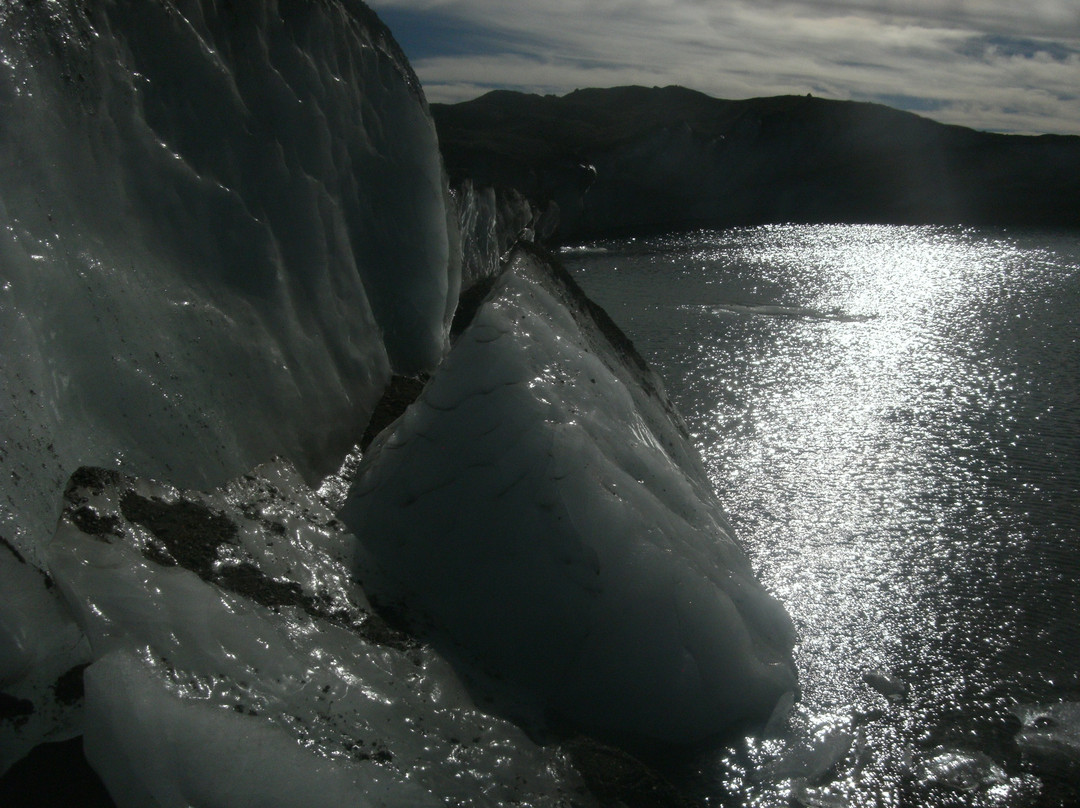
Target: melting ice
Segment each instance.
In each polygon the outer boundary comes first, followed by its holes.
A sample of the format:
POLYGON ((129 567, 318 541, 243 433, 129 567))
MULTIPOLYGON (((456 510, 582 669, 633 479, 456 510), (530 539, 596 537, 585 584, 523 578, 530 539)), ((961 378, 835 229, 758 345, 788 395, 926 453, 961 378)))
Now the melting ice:
POLYGON ((515 264, 418 401, 365 458, 345 529, 310 489, 354 446, 391 374, 434 371, 447 353, 464 253, 469 281, 493 275, 511 238, 539 224, 519 200, 471 189, 450 205, 432 123, 418 82, 386 29, 361 2, 63 3, 0 5, 0 377, 4 379, 0 455, 0 772, 41 742, 83 734, 86 754, 119 805, 306 805, 314 792, 327 804, 590 805, 589 792, 611 794, 611 771, 641 773, 621 752, 587 739, 545 748, 508 721, 478 709, 473 693, 488 694, 534 728, 554 714, 562 725, 617 741, 695 742, 767 717, 793 688, 790 622, 757 584, 660 383, 598 310, 532 258, 515 264), (383 605, 450 656, 391 628, 374 615, 356 573, 383 605), (82 678, 86 697, 64 699, 61 684, 82 678))
POLYGON ((780 697, 796 688, 790 657, 793 632, 783 609, 761 589, 731 534, 700 463, 658 380, 630 348, 605 333, 568 279, 520 253, 416 403, 366 456, 343 516, 364 545, 360 577, 383 606, 408 613, 413 626, 462 663, 499 680, 538 710, 607 738, 679 744, 697 742, 769 715, 780 697))

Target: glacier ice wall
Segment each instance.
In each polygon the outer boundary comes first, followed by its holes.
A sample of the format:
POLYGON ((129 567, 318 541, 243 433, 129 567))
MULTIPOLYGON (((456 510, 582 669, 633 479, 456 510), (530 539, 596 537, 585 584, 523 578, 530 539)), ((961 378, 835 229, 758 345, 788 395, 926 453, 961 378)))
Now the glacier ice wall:
POLYGON ((459 282, 436 134, 415 77, 383 25, 360 2, 116 2, 9 3, 0 8, 0 374, 3 379, 0 534, 35 562, 38 537, 51 534, 63 479, 80 464, 116 466, 190 486, 216 484, 278 453, 291 457, 309 480, 332 469, 357 438, 390 371, 412 373, 435 364, 442 355, 459 282))
POLYGON ((462 275, 462 289, 466 290, 483 281, 492 279, 501 272, 503 259, 507 256, 511 247, 519 241, 541 240, 551 235, 558 220, 558 208, 553 203, 541 212, 517 190, 479 185, 467 179, 451 189, 456 204, 458 229, 461 235, 462 275))
POLYGON ((415 76, 384 25, 360 2, 129 0, 89 3, 0 3, 0 583, 0 688, 14 707, 0 716, 0 772, 35 742, 78 733, 78 709, 52 697, 65 672, 77 678, 88 649, 43 573, 42 546, 54 532, 64 480, 82 464, 116 467, 190 487, 209 488, 277 454, 289 456, 309 483, 333 469, 361 434, 390 372, 413 373, 436 364, 444 354, 459 284, 460 252, 431 117, 415 76))
POLYGON ((523 716, 545 715, 605 738, 628 742, 695 743, 769 716, 782 695, 795 689, 791 624, 781 606, 761 589, 732 535, 694 448, 658 381, 608 319, 577 292, 574 283, 520 250, 507 271, 415 404, 370 448, 342 516, 365 546, 359 566, 365 589, 380 607, 399 614, 467 669, 490 678, 523 716))

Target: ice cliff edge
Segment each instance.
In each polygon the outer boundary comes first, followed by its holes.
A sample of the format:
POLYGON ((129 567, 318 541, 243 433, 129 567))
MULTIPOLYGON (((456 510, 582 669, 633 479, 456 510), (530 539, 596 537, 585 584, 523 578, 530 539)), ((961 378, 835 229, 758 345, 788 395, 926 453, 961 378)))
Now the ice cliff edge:
POLYGON ((432 368, 445 352, 460 278, 457 238, 431 118, 417 79, 386 28, 362 2, 231 2, 98 2, 0 3, 0 558, 0 688, 13 700, 0 718, 0 770, 31 743, 37 730, 52 738, 76 731, 51 724, 53 682, 87 654, 44 576, 45 546, 53 535, 66 479, 81 465, 106 466, 188 487, 212 488, 278 454, 289 457, 310 484, 334 469, 359 438, 389 376, 432 368))
POLYGON ((613 324, 582 294, 568 274, 520 249, 417 402, 370 447, 341 518, 356 532, 364 551, 359 567, 363 584, 373 599, 473 674, 490 677, 487 687, 505 691, 527 725, 536 716, 634 748, 701 743, 768 717, 782 696, 797 688, 790 654, 794 632, 784 609, 762 590, 736 542, 684 426, 657 377, 613 324))
POLYGON ((441 359, 458 290, 458 263, 435 132, 417 80, 388 32, 361 2, 119 2, 6 4, 0 10, 0 218, 0 266, 0 371, 5 381, 0 534, 34 560, 41 533, 52 533, 63 481, 80 464, 116 465, 188 486, 217 484, 278 453, 290 456, 310 481, 329 472, 357 439, 392 368, 408 374, 434 366, 441 359))
POLYGON ((659 382, 558 271, 524 252, 496 279, 506 238, 497 222, 530 222, 531 211, 468 195, 457 212, 447 192, 432 121, 416 79, 385 28, 360 1, 115 2, 0 5, 0 376, 4 383, 0 420, 0 771, 40 741, 86 733, 88 753, 120 805, 178 803, 303 805, 309 793, 298 785, 274 794, 275 762, 305 769, 297 784, 331 776, 341 795, 377 793, 385 804, 440 804, 449 787, 513 794, 526 759, 539 804, 560 804, 575 775, 547 779, 550 757, 509 725, 487 718, 430 649, 394 655, 380 637, 365 636, 366 595, 342 570, 353 569, 384 605, 479 679, 500 677, 523 710, 555 713, 561 723, 610 738, 689 743, 766 716, 793 683, 787 615, 756 583, 659 382), (309 491, 359 438, 391 374, 434 373, 425 393, 366 453, 343 528, 309 491), (493 290, 451 351, 451 323, 459 296, 462 258, 493 290), (60 700, 61 682, 86 680, 86 696, 60 700), (288 456, 300 474, 281 464, 244 476, 272 456, 288 456), (468 787, 452 768, 459 764, 478 778, 468 787), (446 722, 419 732, 425 714, 446 722), (500 737, 497 754, 476 740, 500 737), (458 750, 466 726, 473 751, 458 750), (242 787, 222 766, 245 772, 242 787))

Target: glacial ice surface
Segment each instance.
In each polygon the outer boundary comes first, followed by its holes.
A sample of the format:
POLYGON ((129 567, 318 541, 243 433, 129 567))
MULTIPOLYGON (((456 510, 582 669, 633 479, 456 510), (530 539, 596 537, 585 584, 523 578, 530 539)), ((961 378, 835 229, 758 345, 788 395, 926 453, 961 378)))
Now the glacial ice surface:
POLYGON ((13 547, 0 542, 0 700, 4 708, 0 713, 0 774, 40 742, 65 740, 80 733, 82 724, 81 702, 77 697, 82 666, 89 660, 89 647, 69 611, 50 586, 50 579, 23 559, 13 547))
POLYGON ((291 457, 310 483, 332 470, 356 441, 391 369, 409 374, 436 364, 444 352, 459 281, 458 258, 451 256, 447 198, 434 127, 414 74, 379 21, 359 3, 145 3, 134 0, 88 5, 67 0, 43 4, 6 3, 0 9, 0 371, 5 390, 0 410, 5 439, 0 459, 0 532, 33 563, 55 525, 56 507, 66 476, 80 465, 116 466, 191 487, 216 485, 279 453, 291 457))
POLYGON ((113 467, 190 487, 210 488, 278 454, 290 457, 309 483, 332 471, 358 439, 391 372, 412 373, 438 363, 445 351, 459 284, 459 251, 433 125, 416 77, 382 23, 361 2, 166 2, 0 3, 0 542, 0 688, 13 703, 13 720, 0 720, 0 773, 35 740, 55 740, 79 731, 78 716, 48 695, 65 671, 85 660, 85 645, 42 575, 44 546, 53 534, 64 482, 81 465, 113 467))
POLYGON ((562 753, 535 746, 517 727, 478 711, 449 665, 427 646, 389 628, 370 612, 365 595, 351 578, 357 543, 289 464, 276 460, 210 493, 190 492, 104 470, 82 469, 72 478, 60 527, 48 551, 54 577, 91 641, 93 662, 85 671, 86 755, 121 807, 280 806, 337 805, 421 806, 465 804, 479 806, 592 804, 562 753))
POLYGON ((0 682, 6 711, 0 724, 0 772, 34 743, 85 732, 85 752, 121 805, 302 805, 317 791, 325 804, 425 805, 590 804, 564 752, 537 747, 518 727, 482 713, 443 658, 375 618, 351 574, 359 569, 386 605, 397 606, 470 669, 502 678, 524 711, 541 709, 606 737, 683 742, 703 739, 747 719, 762 719, 793 685, 787 615, 758 586, 720 511, 703 469, 657 379, 567 282, 522 257, 424 396, 366 461, 349 516, 367 534, 362 548, 306 486, 335 467, 357 438, 389 376, 435 367, 446 352, 465 246, 472 281, 498 272, 509 225, 535 226, 535 211, 513 196, 475 195, 460 208, 467 244, 459 242, 430 117, 415 77, 381 23, 361 2, 73 2, 0 4, 0 412, 0 682), (237 476, 275 454, 290 457, 247 475, 237 476), (71 481, 58 530, 58 502, 71 469, 71 481))
POLYGON ((656 378, 605 316, 577 293, 572 282, 521 250, 416 403, 368 451, 342 516, 365 546, 359 569, 366 590, 380 606, 399 614, 472 673, 480 672, 528 720, 541 713, 603 737, 636 742, 695 743, 754 720, 765 723, 778 699, 795 688, 791 623, 781 606, 761 588, 733 537, 698 457, 656 378))
POLYGON ((558 215, 557 208, 539 212, 524 196, 512 189, 498 189, 488 186, 479 187, 469 179, 451 190, 457 210, 457 223, 461 234, 462 264, 462 290, 498 275, 502 267, 502 261, 516 241, 532 241, 547 234, 536 232, 553 227, 558 215))

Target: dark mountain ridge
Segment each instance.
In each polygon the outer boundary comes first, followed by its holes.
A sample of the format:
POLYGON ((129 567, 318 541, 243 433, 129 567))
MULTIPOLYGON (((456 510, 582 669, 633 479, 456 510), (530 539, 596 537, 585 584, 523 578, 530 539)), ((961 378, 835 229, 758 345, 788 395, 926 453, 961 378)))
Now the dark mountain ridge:
POLYGON ((560 212, 555 239, 568 240, 647 232, 769 223, 820 223, 827 222, 1080 227, 1080 137, 1053 135, 1031 136, 995 134, 937 122, 877 104, 791 96, 729 101, 683 88, 621 87, 579 90, 558 98, 498 90, 459 105, 431 105, 452 184, 471 179, 475 184, 515 188, 541 209, 555 202, 560 212))

